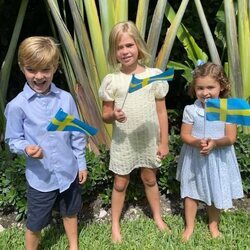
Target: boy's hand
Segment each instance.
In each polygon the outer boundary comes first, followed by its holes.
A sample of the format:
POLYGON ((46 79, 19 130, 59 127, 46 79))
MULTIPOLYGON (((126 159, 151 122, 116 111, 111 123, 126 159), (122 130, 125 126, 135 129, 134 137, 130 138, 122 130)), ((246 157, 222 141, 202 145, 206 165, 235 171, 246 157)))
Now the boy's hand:
POLYGON ((87 170, 82 170, 80 171, 79 172, 79 184, 83 184, 85 181, 86 183, 88 172, 87 170))
POLYGON ((42 159, 44 157, 42 148, 36 145, 30 145, 26 146, 25 150, 27 155, 32 158, 38 159, 42 159))

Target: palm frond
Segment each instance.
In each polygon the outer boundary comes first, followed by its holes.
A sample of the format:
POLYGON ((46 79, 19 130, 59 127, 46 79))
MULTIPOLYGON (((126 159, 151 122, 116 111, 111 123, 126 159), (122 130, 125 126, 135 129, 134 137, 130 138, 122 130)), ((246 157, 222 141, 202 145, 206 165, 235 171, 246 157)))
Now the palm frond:
POLYGON ((128 0, 118 0, 120 1, 114 0, 115 19, 115 23, 121 22, 123 21, 127 21, 128 19, 128 0))
POLYGON ((234 96, 241 97, 243 96, 243 88, 242 83, 241 68, 239 54, 239 48, 237 38, 237 33, 236 22, 234 6, 233 0, 224 1, 225 20, 226 26, 227 48, 228 55, 229 71, 229 76, 232 86, 232 92, 234 96))
POLYGON ((239 41, 240 61, 242 73, 243 89, 243 97, 246 99, 250 98, 250 76, 249 72, 250 58, 250 51, 249 47, 250 43, 250 16, 248 11, 250 7, 250 2, 246 0, 238 0, 238 37, 239 41))
POLYGON ((136 20, 136 25, 143 39, 145 39, 145 35, 147 19, 148 14, 149 0, 139 0, 137 11, 136 20))
POLYGON ((100 131, 93 139, 95 143, 99 143, 108 144, 108 139, 104 136, 106 130, 102 121, 101 115, 98 107, 95 102, 95 98, 85 71, 81 61, 77 52, 72 38, 66 26, 61 17, 58 6, 53 0, 47 0, 50 7, 52 15, 56 24, 62 40, 62 43, 64 47, 71 64, 77 82, 73 83, 75 91, 71 93, 76 97, 82 114, 85 121, 89 124, 100 129, 100 131))
POLYGON ((149 65, 151 68, 154 64, 155 59, 158 45, 161 31, 162 24, 166 7, 167 1, 168 0, 158 0, 157 4, 155 8, 152 20, 150 27, 148 36, 147 41, 147 46, 149 50, 151 56, 150 58, 149 65))
POLYGON ((170 54, 172 50, 173 44, 177 34, 178 29, 180 25, 181 21, 186 9, 189 0, 183 0, 181 4, 176 15, 175 15, 174 11, 169 4, 167 4, 165 14, 168 19, 171 23, 171 24, 167 31, 164 42, 163 44, 156 60, 156 67, 160 67, 163 71, 165 69, 169 59, 170 54))
POLYGON ((91 39, 92 48, 93 52, 100 81, 104 78, 108 71, 106 56, 104 50, 102 33, 100 25, 99 18, 96 5, 94 0, 84 0, 84 4, 86 11, 86 15, 87 17, 89 30, 91 39))
POLYGON ((203 29, 206 39, 210 54, 212 62, 216 63, 217 64, 221 64, 221 61, 219 56, 218 51, 216 47, 215 42, 214 40, 210 29, 206 18, 204 12, 203 8, 201 4, 200 0, 194 0, 197 10, 203 29))
POLYGON ((8 86, 11 69, 13 60, 15 53, 18 40, 19 36, 22 26, 27 7, 28 3, 28 0, 22 0, 19 10, 15 25, 10 42, 7 53, 3 62, 1 66, 0 77, 0 135, 3 131, 5 126, 4 112, 4 108, 8 86))
POLYGON ((115 18, 114 5, 113 0, 99 0, 100 15, 101 21, 102 32, 103 38, 103 42, 105 54, 106 56, 108 49, 108 41, 110 32, 112 28, 115 23, 115 18))

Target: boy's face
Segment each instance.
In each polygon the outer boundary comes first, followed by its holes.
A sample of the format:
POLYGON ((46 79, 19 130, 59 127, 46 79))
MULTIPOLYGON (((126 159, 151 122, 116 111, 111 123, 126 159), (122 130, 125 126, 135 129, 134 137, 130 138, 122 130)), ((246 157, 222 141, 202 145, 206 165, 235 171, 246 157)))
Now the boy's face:
POLYGON ((24 66, 22 70, 29 85, 34 91, 41 94, 47 94, 45 93, 49 92, 51 83, 53 78, 54 72, 55 74, 56 69, 54 66, 44 67, 46 68, 36 69, 32 68, 32 66, 24 66))

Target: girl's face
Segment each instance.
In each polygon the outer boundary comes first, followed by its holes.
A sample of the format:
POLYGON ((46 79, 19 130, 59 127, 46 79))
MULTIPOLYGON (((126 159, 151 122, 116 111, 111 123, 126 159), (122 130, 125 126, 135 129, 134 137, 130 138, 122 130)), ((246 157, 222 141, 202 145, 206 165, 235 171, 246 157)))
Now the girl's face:
POLYGON ((126 33, 123 33, 121 36, 119 41, 117 45, 116 57, 118 61, 122 64, 122 69, 125 69, 130 68, 137 65, 138 61, 138 55, 139 53, 138 48, 133 38, 126 33))
POLYGON ((200 77, 195 80, 195 84, 194 88, 196 95, 197 99, 201 101, 203 103, 205 103, 205 100, 209 98, 218 98, 220 94, 220 93, 223 89, 220 85, 220 83, 215 80, 211 77, 208 76, 204 77, 200 77))
POLYGON ((53 77, 54 74, 56 70, 53 66, 42 69, 33 69, 32 67, 28 66, 27 67, 23 67, 23 69, 22 70, 29 85, 34 91, 40 94, 46 94, 49 90, 53 77))

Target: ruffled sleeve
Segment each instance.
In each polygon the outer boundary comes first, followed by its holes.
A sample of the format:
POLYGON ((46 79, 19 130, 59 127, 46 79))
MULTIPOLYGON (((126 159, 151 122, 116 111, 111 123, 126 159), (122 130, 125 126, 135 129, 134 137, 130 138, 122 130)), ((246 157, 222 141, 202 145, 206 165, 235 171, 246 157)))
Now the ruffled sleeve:
POLYGON ((188 124, 193 124, 194 121, 193 114, 194 105, 187 105, 184 109, 182 122, 188 124))
MULTIPOLYGON (((156 99, 160 99, 164 98, 167 94, 169 89, 169 86, 167 81, 157 81, 152 83, 152 90, 154 93, 156 99)), ((160 74, 163 72, 159 69, 156 68, 154 69, 155 71, 154 75, 160 74)))
POLYGON ((102 82, 100 87, 99 90, 99 97, 104 101, 114 101, 115 97, 114 96, 114 90, 112 86, 112 74, 107 74, 109 75, 106 75, 102 82))

